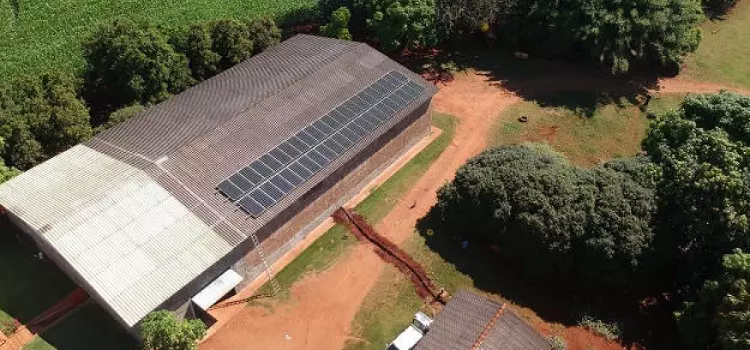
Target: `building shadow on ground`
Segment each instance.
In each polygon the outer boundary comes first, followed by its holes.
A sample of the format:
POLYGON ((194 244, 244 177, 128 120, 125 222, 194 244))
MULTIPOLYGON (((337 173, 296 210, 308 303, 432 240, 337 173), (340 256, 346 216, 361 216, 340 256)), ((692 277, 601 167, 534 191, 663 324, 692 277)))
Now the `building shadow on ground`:
POLYGON ((650 349, 670 349, 681 348, 672 312, 674 306, 658 298, 648 298, 643 295, 614 291, 599 291, 595 293, 579 291, 578 286, 566 284, 564 276, 556 280, 529 278, 525 268, 511 261, 501 259, 495 247, 488 243, 471 240, 466 248, 462 248, 462 242, 466 239, 461 233, 455 232, 441 224, 433 209, 428 215, 418 221, 417 229, 429 248, 447 262, 453 264, 457 270, 471 278, 476 288, 502 297, 519 306, 529 308, 546 321, 571 326, 576 326, 584 314, 608 322, 615 322, 620 325, 623 332, 622 343, 628 348, 635 344, 650 349), (644 299, 654 301, 650 303, 643 303, 644 299))

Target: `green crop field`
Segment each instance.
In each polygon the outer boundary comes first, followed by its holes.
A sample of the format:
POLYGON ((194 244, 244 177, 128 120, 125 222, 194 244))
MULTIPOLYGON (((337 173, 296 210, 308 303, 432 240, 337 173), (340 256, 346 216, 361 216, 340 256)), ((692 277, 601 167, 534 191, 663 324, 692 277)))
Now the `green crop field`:
POLYGON ((317 0, 166 0, 160 1, 124 0, 0 0, 0 82, 9 80, 21 74, 55 70, 70 71, 80 68, 83 64, 80 51, 81 40, 97 25, 114 18, 128 18, 136 20, 147 20, 168 28, 172 28, 200 21, 228 18, 241 19, 265 16, 279 16, 314 5, 317 0))

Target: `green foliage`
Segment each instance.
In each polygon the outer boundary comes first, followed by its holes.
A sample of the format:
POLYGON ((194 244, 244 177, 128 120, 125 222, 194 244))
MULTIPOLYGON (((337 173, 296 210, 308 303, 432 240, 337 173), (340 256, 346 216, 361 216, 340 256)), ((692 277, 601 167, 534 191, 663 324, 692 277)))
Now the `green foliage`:
POLYGON ((221 71, 220 68, 221 55, 213 50, 213 40, 209 28, 207 24, 202 23, 191 25, 186 32, 179 32, 170 38, 170 42, 178 52, 182 53, 187 57, 190 70, 192 75, 196 80, 201 81, 207 79, 221 71))
POLYGON ((512 44, 544 53, 599 61, 614 73, 626 73, 634 62, 654 63, 673 68, 678 65, 686 54, 697 49, 701 36, 697 25, 703 21, 703 12, 699 0, 576 0, 564 1, 534 0, 505 0, 499 1, 477 0, 463 0, 459 1, 437 0, 439 26, 445 29, 447 36, 462 39, 468 32, 488 30, 512 44))
POLYGON ((750 149, 747 128, 750 112, 750 98, 727 93, 715 95, 688 97, 679 111, 669 112, 653 123, 643 144, 651 159, 662 168, 663 176, 659 189, 661 219, 663 226, 661 234, 669 251, 664 251, 663 255, 676 258, 675 264, 680 271, 692 273, 686 280, 701 280, 714 274, 722 255, 737 247, 747 249, 750 245, 750 149))
POLYGON ((107 123, 101 125, 97 128, 96 133, 100 132, 115 126, 130 119, 140 113, 144 111, 146 107, 140 104, 132 104, 134 105, 127 106, 117 110, 109 115, 107 123))
MULTIPOLYGON (((88 110, 84 103, 77 95, 79 84, 78 80, 66 75, 56 74, 44 74, 37 77, 24 77, 13 82, 7 92, 0 90, 0 136, 3 140, 2 157, 10 166, 26 170, 42 160, 90 138, 92 131, 90 125, 88 110)), ((15 173, 12 169, 8 169, 9 176, 15 173)))
POLYGON ((261 18, 250 21, 248 25, 249 38, 254 44, 255 53, 261 52, 277 44, 281 41, 281 31, 273 19, 269 18, 261 18))
POLYGON ((732 253, 724 256, 722 262, 722 272, 718 280, 707 280, 698 294, 697 300, 685 303, 680 311, 676 313, 678 324, 686 346, 691 349, 710 349, 737 350, 750 348, 750 254, 743 253, 739 248, 732 253))
POLYGON ((616 341, 621 337, 622 333, 620 326, 616 323, 609 323, 596 319, 595 319, 588 315, 584 315, 579 322, 579 326, 589 330, 595 334, 611 341, 616 341))
POLYGON ((12 117, 22 119, 28 126, 30 132, 42 147, 42 151, 48 156, 52 156, 90 138, 92 133, 88 109, 85 104, 78 96, 79 82, 71 76, 55 74, 44 74, 37 77, 26 77, 13 82, 9 95, 13 101, 12 117))
POLYGON ((437 43, 435 5, 434 0, 373 0, 372 5, 372 12, 367 22, 374 30, 384 51, 396 51, 400 49, 433 45, 437 43))
POLYGON ((166 38, 155 26, 118 19, 97 28, 83 43, 83 51, 86 64, 84 76, 85 82, 85 97, 97 115, 102 114, 133 103, 158 103, 177 93, 181 92, 193 83, 185 56, 176 52, 168 42, 166 38))
POLYGON ((178 320, 172 312, 165 310, 159 310, 151 313, 142 320, 141 325, 141 335, 143 342, 145 348, 149 350, 197 350, 198 347, 196 342, 206 335, 206 326, 199 320, 178 320))
POLYGON ((506 146, 487 151, 472 159, 458 171, 454 180, 439 191, 437 208, 444 222, 459 232, 489 240, 501 247, 500 255, 530 269, 529 273, 544 277, 565 276, 571 283, 589 287, 593 285, 622 286, 636 274, 642 258, 650 249, 653 234, 650 226, 652 215, 656 211, 653 185, 658 172, 643 158, 625 160, 591 169, 583 169, 570 165, 559 155, 541 149, 524 146, 506 146), (634 178, 628 171, 636 171, 642 175, 634 178))
POLYGON ((352 37, 349 31, 348 27, 351 16, 351 12, 346 7, 342 7, 332 13, 330 21, 327 25, 322 26, 320 31, 323 36, 344 40, 352 40, 352 37))
POLYGON ((232 20, 219 20, 208 24, 209 30, 211 34, 212 44, 212 50, 218 54, 220 58, 218 63, 220 71, 227 69, 249 58, 253 55, 254 43, 250 39, 247 25, 240 22, 232 20))

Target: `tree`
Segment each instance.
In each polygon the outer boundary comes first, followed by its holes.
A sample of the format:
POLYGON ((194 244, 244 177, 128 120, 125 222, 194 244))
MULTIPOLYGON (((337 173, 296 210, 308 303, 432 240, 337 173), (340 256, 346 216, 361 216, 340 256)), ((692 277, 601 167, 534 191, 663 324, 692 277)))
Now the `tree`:
POLYGON ((165 36, 153 25, 118 19, 103 25, 96 29, 83 43, 83 54, 86 63, 84 77, 86 83, 84 87, 84 95, 97 119, 118 108, 134 103, 158 103, 172 95, 183 91, 193 83, 185 56, 176 52, 168 42, 165 36))
POLYGON ((79 81, 71 76, 56 74, 44 74, 39 76, 22 78, 12 82, 10 95, 13 100, 13 108, 11 112, 15 118, 23 120, 28 127, 30 133, 41 146, 44 153, 48 156, 54 155, 90 138, 92 134, 89 112, 84 102, 78 97, 79 81))
POLYGON ((107 123, 101 125, 97 128, 96 133, 100 132, 113 127, 128 120, 147 109, 145 106, 138 104, 135 104, 121 108, 109 115, 107 123))
POLYGON ((352 40, 352 37, 349 31, 348 26, 351 16, 351 12, 346 7, 342 7, 332 13, 330 21, 328 24, 321 27, 321 34, 324 36, 344 40, 352 40))
POLYGON ((281 31, 278 27, 273 19, 269 18, 260 18, 249 21, 248 26, 249 38, 254 44, 254 48, 256 53, 262 52, 271 47, 277 44, 281 41, 281 31))
POLYGON ((685 302, 680 311, 675 313, 685 345, 692 349, 716 349, 731 350, 750 349, 750 255, 736 248, 732 253, 724 256, 722 260, 722 271, 718 280, 707 280, 699 292, 697 301, 685 302))
POLYGON ((245 24, 232 20, 219 20, 209 23, 212 41, 212 50, 218 54, 220 58, 219 63, 220 70, 225 70, 251 57, 253 54, 254 43, 250 40, 248 28, 245 24))
POLYGON ((682 283, 693 283, 715 275, 722 255, 736 248, 748 249, 750 245, 750 197, 750 148, 747 143, 748 131, 742 129, 742 124, 747 122, 750 109, 750 99, 729 93, 708 96, 688 97, 679 110, 668 113, 653 123, 643 143, 644 148, 654 162, 661 167, 663 176, 659 187, 661 234, 665 241, 663 255, 671 257, 677 271, 690 272, 689 276, 682 276, 682 283))
MULTIPOLYGON (((10 167, 6 165, 4 161, 0 158, 0 184, 20 174, 20 171, 14 167, 10 167)), ((0 150, 5 149, 5 142, 0 136, 0 150)))
POLYGON ((543 278, 563 277, 572 283, 590 287, 594 284, 623 287, 636 273, 643 255, 650 250, 653 236, 650 223, 656 209, 653 185, 658 172, 647 160, 639 158, 619 161, 590 170, 578 168, 569 164, 560 155, 548 150, 523 146, 506 146, 487 151, 474 158, 459 169, 454 180, 439 191, 437 208, 443 223, 455 231, 479 237, 498 245, 502 256, 531 269, 530 273, 543 278), (639 173, 638 177, 631 176, 629 172, 639 173))
POLYGON ((436 6, 437 20, 441 28, 446 32, 447 36, 453 37, 459 40, 463 39, 468 34, 478 31, 489 31, 493 28, 497 28, 500 23, 505 21, 510 14, 517 15, 519 0, 436 0, 436 6))
POLYGON ((198 348, 196 341, 204 337, 206 333, 206 327, 201 321, 196 319, 179 321, 172 312, 165 310, 159 310, 151 313, 143 319, 140 326, 142 340, 145 348, 149 350, 197 350, 198 348))
POLYGON ((192 75, 198 82, 207 79, 221 71, 220 67, 221 55, 213 50, 213 40, 208 25, 204 24, 195 24, 190 26, 186 32, 179 32, 170 39, 170 43, 175 47, 175 50, 183 54, 187 57, 192 75))
POLYGON ((372 7, 372 13, 368 20, 368 24, 373 28, 382 46, 385 51, 396 51, 400 49, 433 45, 437 43, 435 5, 434 0, 374 0, 372 7))

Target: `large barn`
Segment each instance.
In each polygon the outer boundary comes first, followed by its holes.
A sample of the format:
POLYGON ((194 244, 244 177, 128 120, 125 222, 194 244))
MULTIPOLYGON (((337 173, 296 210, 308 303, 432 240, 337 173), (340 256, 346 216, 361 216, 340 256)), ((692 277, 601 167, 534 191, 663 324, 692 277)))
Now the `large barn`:
POLYGON ((264 272, 259 251, 272 263, 430 131, 434 86, 365 44, 303 35, 292 38, 144 112, 134 118, 60 154, 0 186, 0 203, 13 222, 36 241, 40 249, 125 327, 132 330, 142 318, 155 309, 170 309, 185 317, 213 304, 229 288, 241 288, 264 272))

